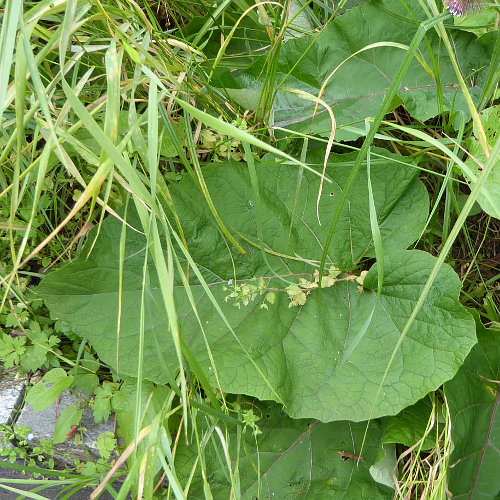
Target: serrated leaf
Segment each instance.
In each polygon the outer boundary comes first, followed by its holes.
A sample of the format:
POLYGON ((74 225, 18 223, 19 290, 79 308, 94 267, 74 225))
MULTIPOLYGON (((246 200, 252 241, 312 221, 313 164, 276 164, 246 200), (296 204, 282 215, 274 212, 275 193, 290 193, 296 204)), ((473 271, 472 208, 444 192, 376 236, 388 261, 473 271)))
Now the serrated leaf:
MULTIPOLYGON (((205 168, 203 173, 218 210, 248 253, 244 256, 230 248, 204 206, 203 195, 188 177, 171 188, 171 195, 191 253, 244 349, 238 344, 199 284, 191 277, 192 291, 224 391, 253 395, 261 399, 281 398, 292 417, 314 417, 324 421, 350 419, 355 421, 399 412, 453 376, 476 341, 474 322, 458 301, 460 281, 451 268, 445 265, 392 364, 376 402, 375 397, 394 348, 435 262, 433 257, 420 251, 400 251, 420 235, 427 213, 427 194, 412 168, 390 162, 392 155, 377 149, 371 169, 374 197, 385 253, 384 288, 376 303, 377 275, 375 267, 365 276, 362 293, 355 282, 339 275, 333 286, 323 289, 320 302, 317 290, 312 290, 303 306, 289 307, 290 300, 285 292, 276 293, 275 303, 262 308, 266 295, 259 295, 238 308, 224 298, 228 296, 227 280, 235 275, 241 286, 253 283, 251 278, 270 275, 259 248, 251 185, 245 165, 228 163, 205 168), (365 325, 375 304, 372 319, 361 340, 356 336, 365 325), (342 357, 354 341, 356 345, 348 360, 342 357), (259 369, 248 358, 253 357, 259 369)), ((53 315, 71 324, 73 331, 90 340, 102 360, 116 368, 116 345, 118 290, 118 246, 121 224, 110 218, 102 227, 100 239, 89 260, 80 260, 46 277, 38 288, 53 315)), ((319 179, 305 171, 296 201, 297 170, 291 165, 256 164, 263 211, 266 215, 262 236, 274 271, 297 281, 307 272, 312 283, 317 268, 306 263, 320 260, 328 226, 319 224, 315 213, 319 179)), ((140 309, 145 241, 138 232, 127 229, 126 256, 124 262, 119 364, 121 374, 135 376, 140 309)), ((373 255, 367 201, 366 172, 362 172, 341 216, 329 252, 329 263, 345 271, 353 270, 362 256, 373 255)), ((165 322, 156 275, 151 268, 146 295, 144 363, 145 378, 164 383, 164 364, 175 371, 177 362, 165 322)), ((213 373, 200 328, 180 281, 173 291, 181 328, 188 347, 207 373, 213 373)), ((334 181, 324 191, 319 207, 320 219, 330 220, 355 156, 351 155, 333 156, 325 174, 334 181)), ((288 286, 278 279, 265 278, 270 289, 288 286)), ((137 225, 132 213, 127 220, 137 225)))
POLYGON ((26 346, 25 345, 26 341, 26 337, 14 337, 10 335, 2 333, 0 340, 0 357, 6 369, 8 369, 19 363, 26 350, 26 346))
POLYGON ((37 370, 43 366, 46 361, 48 351, 42 347, 38 345, 34 345, 26 348, 26 353, 22 356, 21 363, 22 368, 27 371, 33 372, 37 370))
MULTIPOLYGON (((362 459, 359 463, 353 458, 360 449, 366 425, 347 422, 325 424, 312 420, 293 420, 283 413, 280 405, 253 401, 242 401, 241 408, 246 411, 253 407, 253 413, 258 417, 257 424, 261 433, 255 437, 250 427, 241 434, 241 444, 234 428, 227 433, 228 449, 232 469, 239 472, 242 500, 250 500, 256 498, 296 499, 321 498, 335 499, 352 498, 388 499, 393 497, 393 490, 376 483, 371 477, 368 469, 375 462, 381 442, 381 430, 378 422, 372 422, 365 444, 362 459), (260 478, 258 471, 260 465, 260 478)), ((214 431, 203 450, 208 482, 214 498, 230 498, 231 491, 223 449, 218 435, 214 431)), ((187 479, 197 458, 197 445, 186 446, 183 439, 176 453, 176 471, 181 482, 187 479)), ((189 492, 189 499, 204 499, 203 482, 198 468, 189 492)), ((204 426, 198 431, 203 435, 208 429, 204 426)))
POLYGON ((101 456, 105 460, 109 460, 111 452, 116 448, 117 441, 115 438, 113 433, 108 431, 100 434, 97 439, 96 444, 101 456))
POLYGON ((54 368, 45 374, 42 379, 29 390, 26 400, 33 408, 35 412, 37 412, 49 407, 53 403, 62 392, 71 386, 74 377, 67 375, 65 370, 61 368, 54 368))
POLYGON ((103 383, 103 385, 95 389, 95 398, 92 407, 94 415, 94 420, 96 424, 103 420, 107 421, 111 413, 111 398, 115 389, 115 384, 107 383, 103 383))
POLYGON ((39 325, 33 324, 31 330, 29 337, 33 345, 27 347, 24 355, 21 360, 21 366, 27 371, 34 372, 43 366, 47 360, 47 357, 50 353, 49 349, 52 349, 60 343, 60 339, 56 335, 51 335, 49 339, 46 331, 41 331, 39 325))
POLYGON ((445 384, 445 391, 450 409, 452 437, 454 448, 450 459, 449 480, 449 488, 455 498, 498 498, 500 494, 500 429, 500 415, 498 411, 498 403, 500 399, 500 330, 486 329, 481 323, 476 312, 478 342, 453 380, 445 384))

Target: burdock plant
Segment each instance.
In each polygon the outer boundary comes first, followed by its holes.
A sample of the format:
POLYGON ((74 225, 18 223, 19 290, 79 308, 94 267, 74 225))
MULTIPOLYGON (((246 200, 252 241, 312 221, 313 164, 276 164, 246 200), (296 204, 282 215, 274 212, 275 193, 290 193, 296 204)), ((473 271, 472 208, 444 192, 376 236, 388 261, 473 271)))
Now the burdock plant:
POLYGON ((480 10, 482 1, 480 0, 446 0, 446 7, 452 15, 457 16, 461 16, 476 12, 480 10))

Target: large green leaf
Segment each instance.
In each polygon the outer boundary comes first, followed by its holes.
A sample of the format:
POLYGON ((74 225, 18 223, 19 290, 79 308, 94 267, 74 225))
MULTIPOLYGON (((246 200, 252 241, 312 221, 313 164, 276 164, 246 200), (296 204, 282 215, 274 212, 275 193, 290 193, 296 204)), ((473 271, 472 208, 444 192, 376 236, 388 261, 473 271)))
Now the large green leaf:
MULTIPOLYGON (((393 46, 380 46, 363 51, 349 59, 353 54, 371 45, 385 42, 409 45, 419 25, 426 17, 417 2, 413 2, 410 14, 399 0, 385 0, 381 2, 369 2, 349 10, 328 26, 320 36, 314 35, 290 41, 282 46, 277 67, 274 87, 277 91, 273 106, 272 124, 308 133, 330 134, 331 120, 326 109, 321 105, 311 126, 315 103, 300 98, 285 89, 298 89, 318 97, 323 84, 328 81, 322 98, 333 110, 337 125, 336 140, 351 140, 364 134, 364 120, 377 114, 385 95, 386 89, 392 84, 407 50, 393 46), (355 126, 358 131, 348 130, 344 126, 355 126), (329 77, 337 67, 335 74, 329 77)), ((458 87, 458 81, 450 60, 436 33, 432 31, 426 35, 426 39, 403 78, 394 107, 403 103, 412 116, 423 121, 447 111, 462 111, 469 117, 467 104, 458 87)), ((218 74, 218 85, 224 88, 228 95, 246 109, 257 109, 267 73, 265 66, 269 62, 266 54, 245 72, 239 74, 225 70, 218 74)), ((487 67, 490 62, 488 48, 476 42, 476 37, 470 33, 454 31, 453 44, 463 74, 466 78, 473 73, 478 77, 468 87, 475 102, 479 99, 482 89, 483 72, 476 69, 487 67)))
POLYGON ((430 449, 435 445, 436 439, 436 428, 433 429, 425 436, 427 427, 430 420, 433 409, 432 404, 428 396, 415 404, 405 409, 397 415, 386 418, 384 422, 384 428, 383 443, 400 443, 410 447, 426 436, 421 448, 424 450, 430 449))
MULTIPOLYGON (((271 288, 283 288, 287 284, 272 275, 259 250, 251 183, 245 165, 229 163, 205 168, 204 176, 218 210, 235 235, 239 234, 247 255, 236 252, 226 242, 205 206, 201 193, 188 177, 171 188, 171 197, 181 222, 191 255, 197 263, 235 333, 230 331, 201 286, 193 279, 191 289, 202 324, 197 321, 180 281, 174 293, 181 328, 188 348, 209 374, 217 370, 224 391, 253 395, 262 399, 282 399, 290 416, 319 418, 324 421, 368 419, 386 368, 401 331, 419 297, 435 259, 422 251, 403 251, 421 232, 427 212, 427 196, 412 167, 395 164, 393 156, 377 151, 386 158, 373 159, 371 176, 385 253, 384 285, 380 300, 376 302, 377 272, 375 267, 366 276, 362 293, 355 282, 345 279, 322 291, 321 301, 314 290, 303 307, 289 308, 288 295, 279 292, 268 310, 260 308, 264 295, 240 309, 224 300, 230 292, 223 289, 230 277, 243 284, 255 276, 263 276, 271 288), (216 365, 210 366, 204 338, 206 334, 216 365)), ((141 294, 145 239, 137 232, 128 230, 124 265, 121 326, 117 361, 118 257, 121 223, 111 218, 105 224, 92 256, 86 261, 83 256, 74 263, 45 277, 38 289, 54 316, 69 322, 75 332, 91 341, 103 361, 119 369, 120 373, 136 376, 141 294)), ((396 356, 379 393, 372 417, 396 413, 452 377, 475 342, 474 322, 457 301, 461 283, 450 267, 445 266, 396 356)), ((272 252, 267 257, 275 272, 296 283, 305 272, 309 277, 316 268, 306 262, 319 261, 330 218, 352 163, 353 155, 335 156, 326 171, 333 182, 325 186, 320 204, 321 227, 316 219, 316 198, 320 179, 305 171, 296 201, 297 169, 289 165, 257 164, 265 246, 272 252)), ((346 272, 351 271, 362 256, 372 255, 366 172, 360 173, 358 185, 345 205, 329 254, 330 261, 346 272)), ((166 368, 175 369, 177 363, 162 306, 156 275, 152 269, 147 280, 144 361, 145 377, 164 383, 166 368)))
POLYGON ((451 461, 449 480, 449 488, 454 498, 491 499, 500 497, 500 417, 498 411, 498 404, 500 400, 500 331, 485 329, 477 317, 479 343, 472 349, 463 366, 452 380, 444 385, 450 410, 452 425, 452 438, 454 446, 451 461))
MULTIPOLYGON (((234 276, 233 265, 239 279, 270 274, 256 245, 258 241, 255 209, 256 203, 246 165, 226 163, 203 171, 217 207, 227 224, 255 244, 247 249, 248 257, 228 249, 227 241, 213 228, 213 220, 196 185, 187 180, 172 189, 171 195, 187 236, 189 250, 198 264, 205 269, 207 279, 226 280, 234 276)), ((300 179, 300 192, 296 195, 299 176, 297 167, 262 162, 257 165, 264 229, 264 245, 275 252, 300 260, 319 261, 337 203, 356 157, 356 153, 340 155, 331 155, 326 174, 333 182, 324 182, 319 208, 320 225, 316 213, 316 202, 320 184, 320 178, 308 172, 300 179)), ((380 228, 385 251, 406 248, 420 236, 428 209, 427 194, 421 182, 416 179, 418 172, 414 165, 401 163, 401 157, 376 148, 372 153, 372 182, 380 228)), ((351 270, 362 257, 374 255, 369 219, 367 178, 366 172, 359 177, 355 193, 350 196, 329 249, 329 261, 344 270, 351 270)), ((270 255, 270 262, 276 272, 311 272, 311 267, 295 261, 270 255)), ((309 165, 321 171, 323 167, 323 153, 309 156, 309 165)))
MULTIPOLYGON (((292 420, 283 413, 280 405, 263 403, 258 401, 243 401, 240 405, 242 411, 246 412, 250 410, 257 419, 256 423, 262 433, 255 437, 250 427, 241 434, 241 444, 235 429, 226 434, 232 472, 238 469, 242 499, 266 499, 353 498, 388 499, 393 497, 393 490, 376 483, 370 476, 369 468, 375 462, 381 443, 381 431, 378 422, 373 422, 370 426, 360 462, 348 456, 358 456, 366 425, 347 422, 338 422, 325 424, 312 420, 292 420)), ((228 468, 219 436, 212 430, 212 437, 204 447, 203 454, 207 477, 214 498, 230 498, 230 483, 228 479, 228 468)), ((182 482, 189 477, 192 465, 197 461, 197 449, 194 443, 188 447, 182 442, 176 453, 176 471, 182 482)), ((199 466, 189 490, 189 499, 204 499, 202 475, 199 466)), ((208 430, 206 425, 198 430, 201 435, 208 430)))

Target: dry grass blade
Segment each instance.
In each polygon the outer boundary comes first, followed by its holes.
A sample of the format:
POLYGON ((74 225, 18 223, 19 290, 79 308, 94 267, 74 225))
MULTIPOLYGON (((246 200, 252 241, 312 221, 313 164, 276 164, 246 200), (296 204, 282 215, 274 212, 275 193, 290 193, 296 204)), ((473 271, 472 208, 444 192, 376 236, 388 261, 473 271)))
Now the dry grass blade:
POLYGON ((98 487, 94 490, 90 496, 90 500, 94 500, 103 492, 105 487, 113 477, 116 472, 126 461, 130 457, 137 447, 142 441, 152 430, 152 425, 142 428, 135 440, 129 444, 125 450, 120 456, 98 487))

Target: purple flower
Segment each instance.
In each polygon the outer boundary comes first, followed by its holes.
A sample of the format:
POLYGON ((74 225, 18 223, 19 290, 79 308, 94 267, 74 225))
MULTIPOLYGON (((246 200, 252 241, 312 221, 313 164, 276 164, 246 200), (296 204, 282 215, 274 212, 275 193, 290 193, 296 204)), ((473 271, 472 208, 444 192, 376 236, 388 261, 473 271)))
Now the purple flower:
POLYGON ((482 0, 445 0, 446 7, 452 15, 457 16, 463 16, 472 13, 477 12, 481 7, 482 0))

